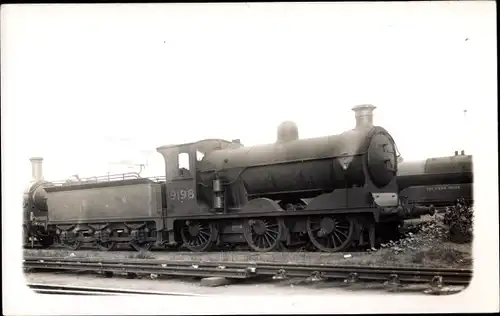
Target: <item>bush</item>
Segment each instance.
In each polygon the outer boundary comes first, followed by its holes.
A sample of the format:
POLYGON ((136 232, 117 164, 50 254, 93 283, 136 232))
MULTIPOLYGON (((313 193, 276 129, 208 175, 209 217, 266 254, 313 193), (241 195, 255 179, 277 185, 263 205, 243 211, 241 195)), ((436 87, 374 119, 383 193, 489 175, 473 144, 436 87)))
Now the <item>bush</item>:
POLYGON ((467 243, 472 241, 473 219, 473 207, 466 204, 463 199, 459 199, 456 204, 452 207, 448 207, 445 212, 443 219, 443 223, 447 229, 447 236, 450 241, 458 243, 467 243))

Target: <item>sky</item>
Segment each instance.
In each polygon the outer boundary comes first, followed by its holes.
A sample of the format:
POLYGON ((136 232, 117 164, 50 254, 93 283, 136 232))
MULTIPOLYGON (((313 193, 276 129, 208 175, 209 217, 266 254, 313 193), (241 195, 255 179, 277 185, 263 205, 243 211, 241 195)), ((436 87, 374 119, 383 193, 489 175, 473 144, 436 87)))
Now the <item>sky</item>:
POLYGON ((456 149, 471 153, 478 140, 471 135, 479 119, 496 119, 496 113, 485 114, 482 109, 496 100, 496 42, 495 12, 489 2, 459 3, 426 3, 241 4, 141 5, 28 5, 2 6, 2 124, 6 119, 11 129, 3 128, 2 133, 14 142, 19 176, 28 180, 31 176, 30 156, 44 157, 44 177, 51 180, 64 179, 76 173, 83 177, 99 174, 137 171, 138 167, 127 168, 119 161, 148 164, 144 175, 162 175, 164 171, 163 157, 155 151, 158 146, 199 140, 205 138, 239 139, 246 146, 275 142, 277 125, 289 119, 298 123, 300 139, 337 134, 354 127, 353 106, 366 103, 375 105, 374 123, 387 129, 393 136, 404 159, 412 160, 453 154, 456 149))

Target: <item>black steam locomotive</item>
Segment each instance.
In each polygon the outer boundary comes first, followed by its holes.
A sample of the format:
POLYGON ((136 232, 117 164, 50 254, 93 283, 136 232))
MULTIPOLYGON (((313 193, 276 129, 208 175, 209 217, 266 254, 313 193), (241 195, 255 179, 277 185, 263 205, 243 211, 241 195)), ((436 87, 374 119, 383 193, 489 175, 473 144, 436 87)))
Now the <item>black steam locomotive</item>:
POLYGON ((405 162, 400 165, 398 172, 397 182, 400 190, 400 198, 405 199, 408 204, 414 204, 427 206, 434 205, 439 211, 446 207, 454 205, 459 198, 463 199, 470 206, 473 202, 473 176, 472 155, 465 155, 464 150, 460 154, 456 151, 454 156, 431 158, 425 160, 412 162, 405 162))
POLYGON ((48 209, 45 188, 54 185, 51 183, 43 180, 41 174, 41 166, 42 158, 36 157, 30 159, 32 163, 34 181, 31 181, 24 193, 23 200, 23 216, 24 214, 23 229, 24 243, 27 244, 31 240, 32 246, 36 238, 37 243, 45 247, 48 247, 52 245, 54 241, 54 237, 48 231, 48 209))
POLYGON ((433 212, 433 207, 409 206, 400 201, 397 179, 398 165, 397 147, 392 137, 384 128, 372 125, 372 112, 375 106, 364 105, 353 108, 356 114, 356 127, 338 135, 299 140, 297 126, 289 121, 279 125, 276 143, 261 146, 245 147, 237 141, 230 142, 220 139, 208 139, 192 143, 160 147, 156 150, 164 156, 166 176, 163 181, 141 178, 104 181, 81 181, 77 183, 56 184, 44 182, 38 186, 39 193, 30 195, 30 205, 39 208, 46 217, 41 230, 45 243, 55 242, 75 249, 85 245, 92 245, 104 250, 114 249, 118 244, 126 244, 139 251, 149 249, 154 245, 174 248, 183 246, 192 251, 208 251, 216 246, 246 244, 255 251, 270 251, 310 243, 319 250, 327 252, 341 251, 352 245, 369 243, 374 248, 377 238, 394 234, 403 219, 433 212), (189 168, 179 168, 179 155, 188 155, 189 168))

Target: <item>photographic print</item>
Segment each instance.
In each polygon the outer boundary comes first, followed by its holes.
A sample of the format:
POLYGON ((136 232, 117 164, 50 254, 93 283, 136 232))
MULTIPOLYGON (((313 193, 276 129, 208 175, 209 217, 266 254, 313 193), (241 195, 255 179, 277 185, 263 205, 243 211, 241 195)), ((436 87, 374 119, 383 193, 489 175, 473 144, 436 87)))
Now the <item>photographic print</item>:
POLYGON ((496 121, 496 60, 494 2, 329 3, 262 3, 2 5, 2 140, 3 198, 8 197, 9 207, 3 207, 3 244, 12 248, 12 260, 3 260, 4 274, 17 279, 8 281, 41 304, 29 306, 9 293, 10 314, 109 314, 332 313, 444 312, 498 309, 498 226, 496 121))

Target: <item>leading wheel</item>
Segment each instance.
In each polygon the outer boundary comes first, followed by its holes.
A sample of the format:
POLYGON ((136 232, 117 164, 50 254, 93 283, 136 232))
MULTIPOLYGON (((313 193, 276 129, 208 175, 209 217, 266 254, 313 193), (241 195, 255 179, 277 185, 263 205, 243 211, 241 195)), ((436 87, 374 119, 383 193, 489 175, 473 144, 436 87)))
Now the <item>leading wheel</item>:
POLYGON ((282 219, 273 218, 269 217, 270 218, 250 219, 244 222, 244 236, 247 243, 253 250, 260 252, 266 252, 274 250, 280 245, 280 240, 283 234, 283 230, 284 224, 282 219))
POLYGON ((208 250, 214 245, 217 238, 217 233, 214 224, 206 222, 200 221, 186 221, 181 230, 181 235, 184 245, 190 250, 196 252, 203 252, 208 250))
POLYGON ((354 228, 354 224, 352 220, 344 216, 335 215, 331 216, 312 216, 307 219, 307 230, 309 238, 315 247, 324 252, 336 252, 341 251, 351 244, 354 228))

